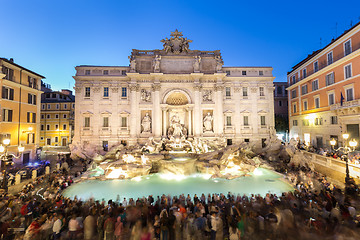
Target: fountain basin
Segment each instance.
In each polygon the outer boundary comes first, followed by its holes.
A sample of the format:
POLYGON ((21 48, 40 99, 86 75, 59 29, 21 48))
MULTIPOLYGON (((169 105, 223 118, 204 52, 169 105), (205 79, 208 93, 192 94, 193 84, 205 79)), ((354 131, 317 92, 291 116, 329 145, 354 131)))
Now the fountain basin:
POLYGON ((255 173, 251 173, 246 176, 230 180, 221 178, 209 179, 209 174, 195 174, 186 176, 174 173, 168 173, 166 174, 158 173, 145 176, 122 180, 118 179, 108 180, 87 180, 74 184, 66 189, 63 193, 64 197, 74 198, 76 195, 78 199, 86 200, 93 197, 96 200, 103 200, 116 199, 118 194, 121 198, 132 198, 136 199, 152 195, 155 197, 164 194, 173 196, 183 194, 190 194, 193 198, 194 194, 200 195, 203 194, 221 193, 226 194, 230 192, 234 194, 259 194, 263 196, 267 193, 274 193, 279 195, 283 192, 292 191, 293 189, 291 185, 283 180, 283 176, 277 173, 267 169, 260 168, 255 173))

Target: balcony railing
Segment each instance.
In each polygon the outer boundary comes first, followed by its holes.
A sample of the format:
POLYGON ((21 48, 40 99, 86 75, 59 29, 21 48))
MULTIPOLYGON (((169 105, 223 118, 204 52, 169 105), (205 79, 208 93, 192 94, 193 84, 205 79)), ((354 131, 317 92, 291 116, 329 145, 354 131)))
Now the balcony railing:
POLYGON ((352 107, 360 107, 360 99, 356 99, 358 100, 355 100, 343 102, 342 106, 341 103, 338 103, 330 106, 330 109, 333 110, 344 109, 352 107))
MULTIPOLYGON (((295 83, 292 82, 292 78, 290 81, 290 85, 292 85, 299 81, 303 80, 304 79, 321 70, 326 67, 331 65, 345 57, 349 55, 345 55, 345 54, 343 51, 342 53, 336 56, 333 56, 333 60, 332 63, 328 64, 327 62, 327 58, 325 61, 319 62, 319 64, 318 71, 314 71, 314 70, 311 71, 307 70, 306 77, 302 76, 299 78, 297 78, 295 83)), ((356 44, 358 45, 353 46, 352 50, 350 54, 356 51, 360 49, 360 43, 356 44)))

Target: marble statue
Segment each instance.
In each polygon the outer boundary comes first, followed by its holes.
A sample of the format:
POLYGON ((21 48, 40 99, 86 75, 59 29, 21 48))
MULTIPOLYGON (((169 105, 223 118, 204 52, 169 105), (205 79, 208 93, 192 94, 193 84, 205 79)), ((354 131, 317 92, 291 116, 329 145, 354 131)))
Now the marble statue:
POLYGON ((187 129, 185 128, 183 124, 181 124, 179 116, 176 114, 174 114, 171 119, 170 124, 170 126, 168 130, 168 135, 171 137, 186 137, 187 133, 187 129))
POLYGON ((161 57, 160 55, 156 55, 153 61, 154 72, 160 72, 160 65, 161 57))
POLYGON ((142 89, 141 92, 141 101, 147 102, 151 102, 151 92, 146 90, 147 89, 142 89))
POLYGON ((186 53, 190 52, 189 45, 189 44, 193 41, 182 37, 183 35, 181 31, 180 33, 177 29, 169 35, 172 37, 170 39, 166 38, 161 40, 161 41, 163 44, 164 49, 162 50, 165 51, 167 53, 171 53, 175 54, 186 53))
POLYGON ((204 130, 204 132, 212 131, 212 124, 213 118, 211 114, 209 113, 207 113, 207 114, 203 120, 204 130))
POLYGON ((198 56, 193 57, 195 58, 195 60, 193 64, 194 70, 194 72, 200 72, 200 66, 201 58, 202 57, 198 56))
POLYGON ((136 70, 136 59, 131 56, 128 57, 130 61, 130 72, 135 72, 136 70))
POLYGON ((222 61, 221 56, 217 56, 215 57, 216 63, 216 72, 220 72, 222 71, 223 59, 222 61))
POLYGON ((151 131, 151 119, 148 113, 147 112, 142 120, 141 124, 142 128, 143 128, 142 133, 150 133, 151 131))
POLYGON ((169 39, 167 38, 163 39, 160 41, 163 42, 164 51, 167 53, 171 51, 171 43, 169 39))
POLYGON ((211 102, 212 100, 212 90, 204 90, 203 97, 203 102, 211 102))

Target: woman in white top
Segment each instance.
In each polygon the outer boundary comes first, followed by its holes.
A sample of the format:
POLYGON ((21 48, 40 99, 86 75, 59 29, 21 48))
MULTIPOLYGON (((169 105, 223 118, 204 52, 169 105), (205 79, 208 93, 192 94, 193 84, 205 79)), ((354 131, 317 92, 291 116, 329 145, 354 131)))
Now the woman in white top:
POLYGON ((237 229, 236 225, 231 225, 229 228, 229 240, 240 240, 240 232, 238 228, 237 229))

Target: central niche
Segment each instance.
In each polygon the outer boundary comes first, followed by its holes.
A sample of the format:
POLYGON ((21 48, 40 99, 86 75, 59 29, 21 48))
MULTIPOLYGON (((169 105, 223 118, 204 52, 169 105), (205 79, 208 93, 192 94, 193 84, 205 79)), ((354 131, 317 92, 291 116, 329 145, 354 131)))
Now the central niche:
POLYGON ((176 91, 172 93, 171 94, 168 98, 167 97, 166 104, 171 105, 184 105, 188 104, 188 99, 185 95, 185 94, 179 91, 176 91))

